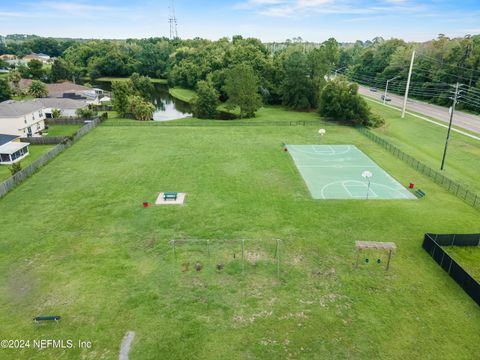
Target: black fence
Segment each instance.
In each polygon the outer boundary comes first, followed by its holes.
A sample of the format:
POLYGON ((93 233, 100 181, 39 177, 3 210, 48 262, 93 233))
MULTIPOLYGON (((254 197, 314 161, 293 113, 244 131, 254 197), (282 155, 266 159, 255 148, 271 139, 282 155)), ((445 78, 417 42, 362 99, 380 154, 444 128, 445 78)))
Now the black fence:
POLYGON ((431 234, 427 233, 424 237, 423 245, 422 246, 439 265, 454 279, 475 302, 480 306, 480 283, 475 279, 444 250, 441 246, 480 246, 480 234, 431 234))
POLYGON ((450 179, 439 172, 424 164, 412 156, 407 154, 383 138, 374 134, 374 133, 365 128, 358 128, 362 133, 372 140, 385 148, 394 155, 423 174, 431 178, 436 183, 440 185, 470 205, 477 209, 480 209, 480 196, 476 193, 468 189, 462 185, 450 179))

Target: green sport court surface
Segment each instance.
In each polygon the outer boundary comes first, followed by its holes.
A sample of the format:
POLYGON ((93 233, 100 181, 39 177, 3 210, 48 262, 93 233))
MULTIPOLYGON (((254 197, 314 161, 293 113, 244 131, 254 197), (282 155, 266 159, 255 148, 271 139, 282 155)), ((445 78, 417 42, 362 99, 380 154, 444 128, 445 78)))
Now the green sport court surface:
POLYGON ((368 199, 413 199, 417 198, 354 145, 286 145, 288 150, 307 185, 314 199, 367 199, 368 181, 361 176, 364 171, 370 171, 372 174, 368 199))

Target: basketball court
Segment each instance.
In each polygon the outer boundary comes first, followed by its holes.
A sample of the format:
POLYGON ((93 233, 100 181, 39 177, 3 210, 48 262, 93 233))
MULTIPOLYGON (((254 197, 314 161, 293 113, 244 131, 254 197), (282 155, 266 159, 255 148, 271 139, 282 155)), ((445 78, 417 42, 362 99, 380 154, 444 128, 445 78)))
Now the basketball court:
POLYGON ((306 183, 311 194, 314 199, 411 199, 416 199, 416 197, 354 145, 286 145, 289 152, 306 183), (372 176, 368 178, 362 177, 365 172, 372 176))

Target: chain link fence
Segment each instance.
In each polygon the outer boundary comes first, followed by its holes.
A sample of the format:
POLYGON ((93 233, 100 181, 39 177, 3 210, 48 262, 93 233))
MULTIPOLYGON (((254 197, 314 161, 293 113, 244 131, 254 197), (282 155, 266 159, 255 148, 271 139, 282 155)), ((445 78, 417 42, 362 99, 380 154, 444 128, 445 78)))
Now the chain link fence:
POLYGON ((361 133, 365 135, 370 139, 385 148, 391 153, 418 171, 432 179, 436 183, 440 185, 456 196, 480 211, 480 198, 477 193, 470 190, 458 183, 452 180, 435 170, 421 162, 412 156, 407 154, 383 138, 375 134, 366 128, 358 128, 361 133))
MULTIPOLYGON (((230 120, 207 120, 200 122, 184 121, 186 122, 178 121, 135 121, 113 120, 102 123, 102 127, 153 127, 163 126, 168 127, 210 127, 214 126, 219 127, 248 126, 308 126, 328 124, 320 120, 294 121, 252 121, 230 120)), ((329 124, 330 126, 336 124, 329 124)))

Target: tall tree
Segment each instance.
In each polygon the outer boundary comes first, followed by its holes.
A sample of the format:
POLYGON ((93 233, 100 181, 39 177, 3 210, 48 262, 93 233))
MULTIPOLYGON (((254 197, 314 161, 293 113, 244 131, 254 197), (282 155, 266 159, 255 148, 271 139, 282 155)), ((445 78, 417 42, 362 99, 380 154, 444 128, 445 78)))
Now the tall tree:
POLYGON ((134 73, 130 76, 130 80, 131 82, 133 87, 133 91, 147 100, 150 99, 154 91, 154 86, 149 77, 139 75, 138 73, 134 73))
POLYGON ((130 80, 126 81, 112 81, 112 92, 113 98, 112 100, 115 111, 117 111, 120 116, 124 116, 128 112, 129 104, 128 98, 133 94, 133 86, 130 80))
POLYGON ((320 115, 332 119, 350 123, 355 125, 378 126, 382 124, 383 120, 372 114, 366 102, 358 93, 358 85, 354 83, 350 83, 344 77, 338 77, 332 81, 329 81, 322 90, 320 95, 319 110, 320 115))
POLYGON ((47 97, 48 95, 48 91, 46 85, 42 82, 38 80, 33 80, 28 89, 28 93, 32 96, 36 98, 40 98, 47 97))
POLYGON ((155 110, 155 106, 138 95, 132 95, 128 97, 128 110, 137 120, 144 121, 152 120, 151 119, 155 110))
POLYGON ((200 118, 214 118, 217 112, 217 107, 218 103, 219 95, 212 83, 208 81, 199 81, 197 85, 197 96, 194 100, 193 107, 193 112, 195 117, 200 118))
POLYGON ((28 62, 27 67, 28 72, 30 78, 38 80, 43 80, 45 76, 45 72, 43 68, 43 63, 37 60, 33 59, 28 62))
POLYGON ((7 80, 2 78, 0 78, 0 102, 11 99, 11 95, 12 97, 10 86, 7 80))
POLYGON ((14 93, 19 94, 20 92, 19 84, 21 80, 21 76, 20 72, 16 70, 13 70, 9 72, 7 78, 11 85, 14 92, 14 93))
POLYGON ((310 70, 307 63, 306 55, 300 51, 294 51, 288 55, 283 64, 284 70, 284 77, 281 88, 283 104, 290 108, 298 110, 308 110, 315 104, 313 83, 310 70))
POLYGON ((258 80, 251 66, 246 64, 239 64, 228 70, 224 88, 227 95, 228 96, 227 105, 231 108, 238 106, 240 110, 240 118, 249 117, 254 117, 256 112, 261 106, 261 98, 258 92, 258 80))
POLYGON ((56 82, 60 81, 61 80, 71 80, 74 75, 73 66, 73 65, 69 63, 65 60, 61 58, 57 58, 52 65, 50 75, 51 81, 56 82))

